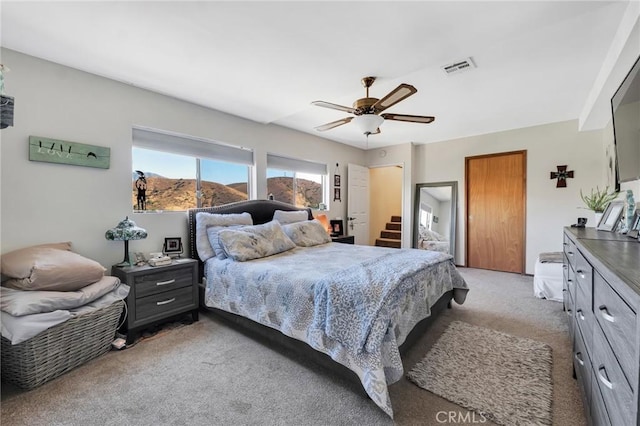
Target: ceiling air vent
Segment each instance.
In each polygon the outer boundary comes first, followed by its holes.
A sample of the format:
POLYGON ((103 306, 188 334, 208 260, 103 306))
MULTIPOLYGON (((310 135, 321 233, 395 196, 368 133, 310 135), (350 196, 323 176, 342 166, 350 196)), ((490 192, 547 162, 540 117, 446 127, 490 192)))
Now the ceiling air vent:
POLYGON ((476 67, 471 57, 469 57, 462 60, 457 61, 451 64, 446 65, 441 67, 444 72, 448 75, 462 72, 476 67))

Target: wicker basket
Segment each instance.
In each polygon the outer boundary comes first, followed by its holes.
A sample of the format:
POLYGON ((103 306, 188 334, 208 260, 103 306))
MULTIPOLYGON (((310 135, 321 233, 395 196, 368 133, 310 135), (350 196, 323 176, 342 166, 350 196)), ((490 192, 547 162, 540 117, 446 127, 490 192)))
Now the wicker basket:
POLYGON ((92 359, 106 352, 110 349, 123 308, 124 302, 118 301, 110 305, 92 312, 80 315, 48 329, 21 343, 14 345, 6 338, 1 337, 1 379, 13 383, 22 388, 30 389, 39 386, 92 359))

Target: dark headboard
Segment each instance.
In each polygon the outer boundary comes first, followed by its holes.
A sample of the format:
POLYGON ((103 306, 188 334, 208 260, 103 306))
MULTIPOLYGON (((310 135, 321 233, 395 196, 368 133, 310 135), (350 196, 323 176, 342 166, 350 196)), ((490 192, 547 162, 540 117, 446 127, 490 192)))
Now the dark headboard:
POLYGON ((246 212, 250 213, 254 224, 262 224, 271 221, 276 210, 290 211, 305 210, 308 212, 308 217, 311 221, 313 218, 311 208, 301 208, 282 202, 270 200, 247 200, 214 207, 188 209, 189 250, 191 258, 198 260, 199 264, 199 282, 202 282, 204 266, 200 260, 197 253, 195 236, 196 228, 196 213, 203 212, 221 214, 241 213, 246 212))

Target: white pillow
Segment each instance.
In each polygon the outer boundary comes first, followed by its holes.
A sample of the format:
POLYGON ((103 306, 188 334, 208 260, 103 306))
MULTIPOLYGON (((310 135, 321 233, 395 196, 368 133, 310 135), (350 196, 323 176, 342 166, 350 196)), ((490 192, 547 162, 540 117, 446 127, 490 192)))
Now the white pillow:
POLYGON ((228 229, 235 229, 244 227, 250 225, 232 225, 228 226, 211 226, 207 228, 207 232, 208 240, 214 252, 214 256, 219 259, 223 259, 227 258, 226 254, 220 244, 218 234, 221 230, 228 229))
POLYGON ((204 262, 216 254, 210 243, 207 228, 214 226, 220 226, 222 227, 238 225, 253 225, 253 220, 250 214, 246 212, 235 214, 217 214, 202 212, 196 213, 196 248, 200 259, 204 262))
POLYGON ((261 225, 247 226, 237 229, 226 229, 219 231, 218 236, 220 244, 227 256, 236 261, 244 261, 266 257, 286 251, 296 247, 296 244, 284 233, 280 224, 276 221, 272 221, 261 225))
POLYGON ((322 224, 317 220, 308 221, 287 224, 282 226, 284 232, 297 246, 308 247, 331 242, 331 238, 322 224))
POLYGON ((307 221, 309 217, 308 211, 304 210, 294 211, 288 211, 276 210, 272 219, 277 221, 282 225, 296 222, 307 221))

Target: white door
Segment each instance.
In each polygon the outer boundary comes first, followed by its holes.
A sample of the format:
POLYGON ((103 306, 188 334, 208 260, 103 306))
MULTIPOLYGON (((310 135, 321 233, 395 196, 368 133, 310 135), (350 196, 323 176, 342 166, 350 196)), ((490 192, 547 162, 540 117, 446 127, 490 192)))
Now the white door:
POLYGON ((347 176, 348 180, 347 207, 347 220, 346 225, 348 235, 354 235, 355 244, 365 245, 369 245, 369 169, 355 164, 348 164, 348 172, 347 176))

